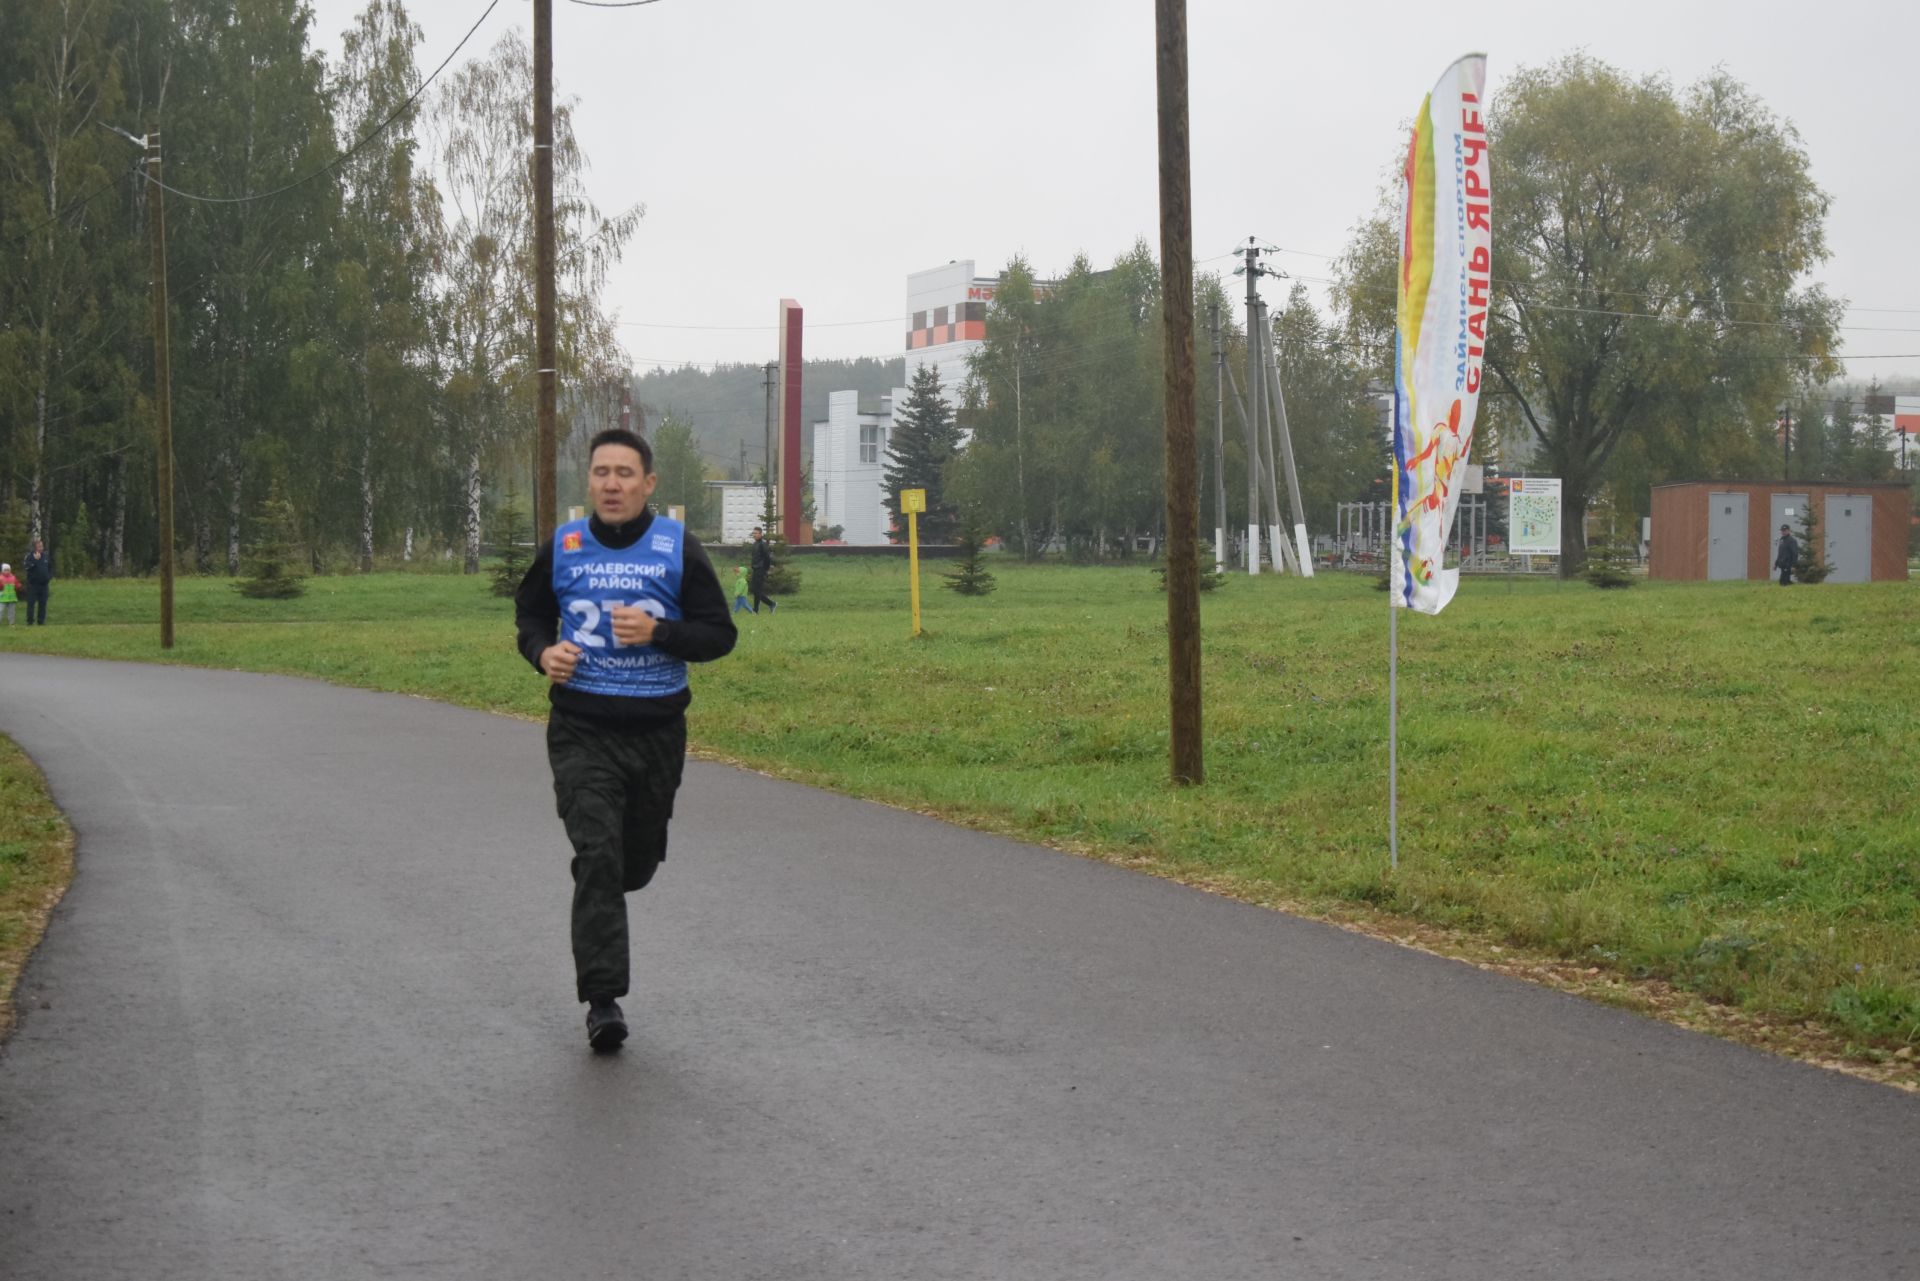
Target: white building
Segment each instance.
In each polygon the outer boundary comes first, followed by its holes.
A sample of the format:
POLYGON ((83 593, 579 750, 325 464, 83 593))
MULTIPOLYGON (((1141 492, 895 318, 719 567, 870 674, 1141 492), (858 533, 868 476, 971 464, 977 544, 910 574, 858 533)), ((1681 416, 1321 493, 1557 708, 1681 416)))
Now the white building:
POLYGON ((764 524, 767 498, 766 486, 747 482, 708 481, 708 487, 718 490, 720 495, 720 541, 724 544, 738 545, 751 541, 751 531, 756 526, 764 524))
MULTIPOLYGON (((894 410, 906 402, 907 388, 897 388, 874 409, 860 410, 855 391, 831 392, 827 420, 813 424, 812 482, 817 525, 842 527, 842 540, 851 545, 886 545, 892 518, 885 503, 884 478, 894 410)), ((985 344, 987 311, 1000 278, 976 274, 974 260, 955 260, 948 265, 910 274, 907 279, 907 311, 910 323, 905 336, 905 369, 908 383, 923 365, 935 367, 944 400, 958 410, 971 354, 985 344)))
POLYGON ((860 411, 857 391, 835 391, 828 396, 828 419, 813 424, 812 480, 817 526, 841 526, 841 540, 851 545, 879 545, 887 543, 891 517, 885 502, 884 478, 894 405, 905 400, 905 389, 897 389, 892 396, 882 398, 876 411, 860 411))
POLYGON ((987 311, 998 283, 998 276, 977 276, 974 260, 956 260, 945 266, 910 274, 907 281, 907 312, 910 324, 906 334, 906 373, 908 384, 922 366, 933 365, 939 377, 944 399, 958 408, 969 356, 985 344, 987 311))

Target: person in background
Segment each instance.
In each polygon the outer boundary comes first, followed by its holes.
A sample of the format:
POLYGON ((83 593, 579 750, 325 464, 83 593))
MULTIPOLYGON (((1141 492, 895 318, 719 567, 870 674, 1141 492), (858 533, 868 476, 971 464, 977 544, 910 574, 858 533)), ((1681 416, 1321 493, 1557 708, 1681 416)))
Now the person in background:
POLYGON ((27 625, 45 625, 47 604, 52 574, 51 562, 46 553, 43 540, 35 540, 33 548, 24 564, 26 588, 27 625))
POLYGON ((0 616, 4 617, 5 625, 10 627, 14 625, 18 595, 19 580, 12 572, 10 564, 0 563, 0 616))
POLYGON ((733 614, 744 611, 756 612, 751 605, 748 597, 749 589, 749 574, 745 565, 737 568, 732 588, 733 602, 733 614))
POLYGON ((1780 537, 1773 566, 1779 571, 1779 585, 1784 586, 1791 585, 1793 571, 1797 564, 1799 548, 1788 525, 1784 524, 1780 526, 1780 537))
POLYGON ((776 610, 776 604, 767 593, 767 585, 772 567, 772 555, 770 546, 761 527, 756 526, 753 531, 753 539, 751 555, 751 577, 752 611, 758 613, 760 604, 764 601, 769 611, 776 610))

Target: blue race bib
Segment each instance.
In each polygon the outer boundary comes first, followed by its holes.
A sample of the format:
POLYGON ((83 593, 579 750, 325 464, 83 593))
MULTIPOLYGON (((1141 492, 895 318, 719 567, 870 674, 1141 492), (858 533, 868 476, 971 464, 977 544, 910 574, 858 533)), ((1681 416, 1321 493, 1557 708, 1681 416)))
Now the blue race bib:
POLYGON ((680 620, 685 531, 683 523, 656 515, 645 534, 629 548, 614 551, 597 542, 586 519, 565 523, 554 534, 553 588, 560 604, 560 639, 577 645, 582 653, 568 687, 595 694, 655 698, 677 694, 689 688, 685 663, 650 646, 620 646, 612 632, 612 611, 615 606, 639 606, 657 619, 680 620))

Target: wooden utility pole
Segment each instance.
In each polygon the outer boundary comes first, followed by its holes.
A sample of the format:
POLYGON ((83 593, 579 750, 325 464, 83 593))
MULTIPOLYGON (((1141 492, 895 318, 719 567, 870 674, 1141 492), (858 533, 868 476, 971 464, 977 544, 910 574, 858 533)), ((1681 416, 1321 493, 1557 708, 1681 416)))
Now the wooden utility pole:
POLYGON ((151 220, 155 366, 156 428, 156 479, 159 526, 159 562, 161 589, 161 643, 164 650, 174 647, 174 609, 175 605, 173 466, 170 412, 170 381, 168 303, 163 188, 161 184, 160 131, 156 128, 147 134, 145 140, 151 220))
POLYGON ((1197 574, 1197 491, 1190 160, 1188 122, 1188 68, 1185 0, 1155 0, 1156 21, 1161 252, 1163 279, 1164 379, 1167 532, 1166 563, 1169 653, 1171 778, 1177 786, 1204 783, 1200 628, 1197 574))
POLYGON ((555 321, 555 236, 553 210, 553 124, 552 37, 553 0, 534 0, 534 34, 533 177, 535 208, 537 419, 536 534, 542 543, 551 541, 557 522, 556 433, 557 407, 555 321))

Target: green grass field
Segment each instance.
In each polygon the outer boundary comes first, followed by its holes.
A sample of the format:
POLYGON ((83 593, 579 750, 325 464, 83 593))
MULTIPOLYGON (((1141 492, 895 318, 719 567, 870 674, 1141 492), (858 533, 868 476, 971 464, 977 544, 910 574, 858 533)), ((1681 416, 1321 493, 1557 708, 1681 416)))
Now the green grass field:
MULTIPOLYGON (((770 618, 747 618, 735 656, 697 672, 692 734, 701 749, 788 777, 1118 859, 1258 900, 1398 916, 1620 975, 1653 977, 1775 1023, 1829 1028, 1857 1056, 1880 1061, 1920 1041, 1920 584, 1796 587, 1654 584, 1606 594, 1578 584, 1469 580, 1445 616, 1401 619, 1401 870, 1387 874, 1386 599, 1363 578, 1233 580, 1203 600, 1208 785, 1181 791, 1167 786, 1164 604, 1150 570, 995 565, 1001 589, 987 599, 959 599, 926 575, 926 638, 909 641, 904 564, 804 560, 802 590, 770 618)), ((244 601, 222 581, 183 580, 175 662, 302 674, 526 715, 542 711, 545 687, 513 651, 511 608, 476 579, 395 574, 314 580, 305 599, 282 603, 244 601)), ((48 628, 0 632, 0 648, 160 660, 153 582, 59 582, 48 628)))
POLYGON ((13 1010, 12 993, 21 968, 39 938, 44 921, 71 878, 72 833, 50 798, 35 766, 10 739, 0 738, 0 1038, 8 1031, 13 1010))

